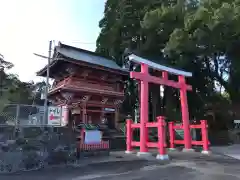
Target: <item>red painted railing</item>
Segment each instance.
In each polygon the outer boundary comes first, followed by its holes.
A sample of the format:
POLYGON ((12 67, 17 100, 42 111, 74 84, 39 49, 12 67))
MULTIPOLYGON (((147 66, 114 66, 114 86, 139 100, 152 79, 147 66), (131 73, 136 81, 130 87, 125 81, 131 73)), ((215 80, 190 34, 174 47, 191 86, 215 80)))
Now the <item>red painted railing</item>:
MULTIPOLYGON (((165 122, 164 117, 161 116, 157 118, 159 120, 156 122, 147 122, 145 128, 158 128, 158 142, 148 142, 148 137, 146 137, 147 142, 146 144, 147 148, 158 148, 159 152, 160 155, 164 155, 166 154, 165 149, 166 145, 165 140, 165 122)), ((135 124, 131 119, 127 119, 126 122, 126 145, 127 145, 126 149, 129 153, 130 152, 133 150, 133 147, 140 147, 141 143, 141 140, 140 142, 136 141, 133 141, 133 130, 137 128, 140 128, 140 123, 135 124)))
POLYGON ((80 149, 81 151, 85 151, 100 150, 109 149, 109 141, 103 141, 97 144, 95 142, 94 144, 90 144, 80 143, 80 149))
MULTIPOLYGON (((193 145, 197 145, 202 146, 204 151, 209 151, 209 143, 210 145, 208 138, 208 130, 207 121, 205 120, 201 120, 201 123, 198 125, 190 125, 190 129, 201 129, 202 138, 203 139, 199 141, 193 140, 191 140, 191 144, 193 145)), ((178 129, 183 129, 183 126, 181 125, 174 125, 174 122, 169 122, 168 126, 169 128, 170 147, 171 148, 175 148, 175 144, 184 144, 184 140, 176 140, 175 135, 175 130, 178 129)))
POLYGON ((63 87, 63 86, 66 88, 70 88, 78 90, 94 92, 99 93, 106 93, 113 94, 119 96, 124 96, 124 92, 123 90, 119 90, 115 84, 103 84, 96 82, 95 83, 91 82, 86 82, 81 80, 77 78, 75 78, 69 77, 61 81, 56 84, 51 88, 50 92, 63 87))

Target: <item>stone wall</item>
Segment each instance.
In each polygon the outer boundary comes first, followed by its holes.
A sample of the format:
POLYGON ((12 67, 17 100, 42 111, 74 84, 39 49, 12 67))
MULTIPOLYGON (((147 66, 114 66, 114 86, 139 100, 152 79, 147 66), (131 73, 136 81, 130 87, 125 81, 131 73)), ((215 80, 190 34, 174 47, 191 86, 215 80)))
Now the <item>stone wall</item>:
POLYGON ((4 130, 0 134, 1 138, 0 149, 0 172, 4 173, 9 172, 15 172, 21 170, 29 170, 43 167, 43 166, 55 164, 68 163, 73 162, 77 160, 76 151, 76 143, 75 139, 70 136, 65 129, 47 129, 43 130, 35 127, 36 128, 23 128, 21 135, 17 138, 10 140, 4 130))

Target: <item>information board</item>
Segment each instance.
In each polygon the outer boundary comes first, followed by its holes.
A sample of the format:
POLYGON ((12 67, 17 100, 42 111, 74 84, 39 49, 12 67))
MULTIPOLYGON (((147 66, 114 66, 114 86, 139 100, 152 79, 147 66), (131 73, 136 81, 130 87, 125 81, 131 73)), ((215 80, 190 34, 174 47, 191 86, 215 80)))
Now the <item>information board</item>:
POLYGON ((48 107, 48 125, 53 126, 61 126, 62 112, 62 108, 57 106, 52 106, 48 107))
POLYGON ((101 137, 102 139, 101 131, 95 130, 86 130, 85 133, 85 138, 84 142, 87 144, 96 144, 101 143, 101 137))
MULTIPOLYGON (((182 129, 175 129, 176 135, 177 140, 183 140, 184 138, 184 130, 182 129)), ((190 129, 192 138, 192 140, 196 140, 196 129, 190 129)), ((182 123, 176 123, 177 127, 178 126, 182 125, 182 123)))

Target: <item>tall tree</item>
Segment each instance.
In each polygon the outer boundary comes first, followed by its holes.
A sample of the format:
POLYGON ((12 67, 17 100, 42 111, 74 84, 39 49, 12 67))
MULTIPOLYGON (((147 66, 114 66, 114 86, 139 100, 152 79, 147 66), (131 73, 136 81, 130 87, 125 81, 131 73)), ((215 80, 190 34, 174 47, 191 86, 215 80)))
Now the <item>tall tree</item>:
POLYGON ((8 100, 4 94, 4 93, 8 92, 8 86, 5 85, 8 84, 7 78, 7 74, 5 73, 5 69, 9 69, 13 67, 13 64, 11 62, 5 61, 4 57, 1 53, 0 56, 0 99, 1 97, 0 106, 0 112, 3 107, 3 104, 6 102, 8 102, 8 100))
POLYGON ((9 69, 13 67, 13 64, 10 62, 4 60, 4 57, 1 53, 0 56, 0 70, 9 69))
MULTIPOLYGON (((163 50, 168 40, 171 33, 177 28, 183 25, 184 13, 183 8, 184 10, 183 3, 180 1, 167 0, 163 1, 156 0, 146 1, 140 0, 136 1, 128 0, 129 1, 123 0, 115 1, 107 0, 105 7, 104 17, 99 23, 101 31, 97 41, 97 49, 96 51, 113 58, 118 64, 122 64, 122 54, 126 48, 142 56, 145 56, 151 59, 155 59, 157 63, 176 64, 174 61, 166 61, 163 55, 163 50)), ((136 90, 130 88, 137 88, 137 85, 132 86, 133 82, 128 82, 127 94, 131 94, 133 98, 128 97, 128 100, 135 99, 138 94, 136 90)), ((159 98, 160 90, 159 86, 151 86, 150 88, 152 100, 159 98)), ((153 114, 159 114, 160 108, 155 108, 161 106, 160 101, 152 101, 152 105, 149 109, 153 108, 153 114)), ((169 92, 167 98, 171 98, 171 101, 166 101, 170 106, 176 104, 174 99, 172 95, 173 92, 169 89, 166 89, 165 92, 169 92)), ((165 109, 173 109, 171 106, 165 109)), ((132 103, 135 102, 131 100, 132 103)), ((171 112, 167 114, 172 114, 171 112)))
MULTIPOLYGON (((239 43, 240 25, 239 27, 240 17, 240 2, 237 0, 219 0, 211 1, 203 0, 195 12, 187 14, 184 20, 184 26, 175 30, 171 35, 168 43, 164 51, 170 56, 180 56, 184 64, 191 64, 197 66, 201 65, 201 71, 198 72, 204 71, 204 76, 200 75, 202 78, 211 79, 219 83, 219 85, 224 87, 229 96, 234 109, 237 114, 240 103, 240 85, 238 82, 238 78, 240 74, 239 62, 240 54, 238 49, 239 43)), ((239 113, 238 117, 240 117, 239 113)))
POLYGON ((2 67, 0 70, 0 100, 1 98, 0 105, 0 111, 8 104, 12 103, 19 104, 33 104, 34 102, 38 104, 40 103, 41 104, 42 103, 40 99, 43 83, 38 83, 28 82, 30 83, 20 81, 17 75, 11 74, 6 73, 5 70, 13 67, 13 64, 5 60, 4 59, 2 55, 0 57, 0 67, 2 67))
MULTIPOLYGON (((160 1, 156 0, 142 1, 144 0, 133 1, 120 0, 118 1, 108 0, 105 5, 104 17, 100 22, 101 32, 97 41, 97 51, 107 56, 112 57, 117 63, 122 64, 122 53, 125 49, 129 49, 140 55, 154 60, 158 63, 174 66, 193 72, 193 77, 188 80, 193 86, 193 92, 189 93, 189 107, 193 118, 202 118, 206 107, 213 102, 221 101, 222 97, 218 92, 220 87, 224 87, 231 100, 232 104, 237 104, 233 107, 239 107, 240 87, 237 78, 240 72, 239 67, 238 54, 239 36, 239 0, 219 0, 209 1, 205 0, 201 1, 193 0, 166 0, 160 1)), ((179 93, 169 88, 165 88, 164 95, 165 102, 161 104, 168 110, 167 115, 180 114, 179 109, 179 105, 175 106, 179 99, 179 93)), ((150 86, 152 100, 160 94, 158 87, 150 86)), ((153 101, 154 107, 159 107, 159 102, 153 101)), ((136 86, 131 86, 133 93, 136 86)))
POLYGON ((136 1, 132 0, 122 0, 116 1, 112 0, 108 0, 105 5, 104 18, 99 22, 99 26, 101 31, 97 40, 97 47, 96 51, 102 53, 102 54, 113 58, 118 64, 122 65, 122 55, 126 48, 133 50, 138 51, 141 44, 141 40, 142 40, 140 23, 145 13, 149 3, 146 1, 140 0, 136 1))

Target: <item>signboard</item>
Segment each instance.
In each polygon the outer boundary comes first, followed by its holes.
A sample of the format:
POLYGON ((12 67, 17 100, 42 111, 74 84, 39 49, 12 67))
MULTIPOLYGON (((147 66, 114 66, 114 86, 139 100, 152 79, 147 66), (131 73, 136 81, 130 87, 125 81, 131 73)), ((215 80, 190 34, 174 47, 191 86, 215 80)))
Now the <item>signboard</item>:
POLYGON ((115 112, 115 109, 111 108, 104 108, 104 111, 109 112, 115 112))
POLYGON ((233 128, 236 129, 240 129, 240 120, 234 120, 235 127, 233 128))
MULTIPOLYGON (((177 137, 175 137, 179 140, 183 140, 184 138, 184 130, 182 129, 175 129, 175 130, 177 137)), ((191 135, 193 140, 196 140, 196 129, 190 129, 191 131, 191 135)), ((176 125, 180 126, 181 125, 183 124, 181 123, 176 123, 176 125)))
POLYGON ((101 143, 101 137, 102 139, 101 131, 95 130, 86 130, 85 133, 85 137, 84 142, 87 144, 97 144, 101 143))
POLYGON ((62 117, 61 107, 51 106, 49 107, 48 108, 48 125, 53 126, 60 126, 61 124, 61 115, 62 117))
POLYGON ((234 120, 234 124, 240 124, 240 120, 234 120))
MULTIPOLYGON (((184 138, 184 130, 182 129, 175 129, 176 134, 176 138, 179 140, 185 139, 184 138)), ((181 123, 176 123, 175 125, 179 126, 183 125, 181 123)))

